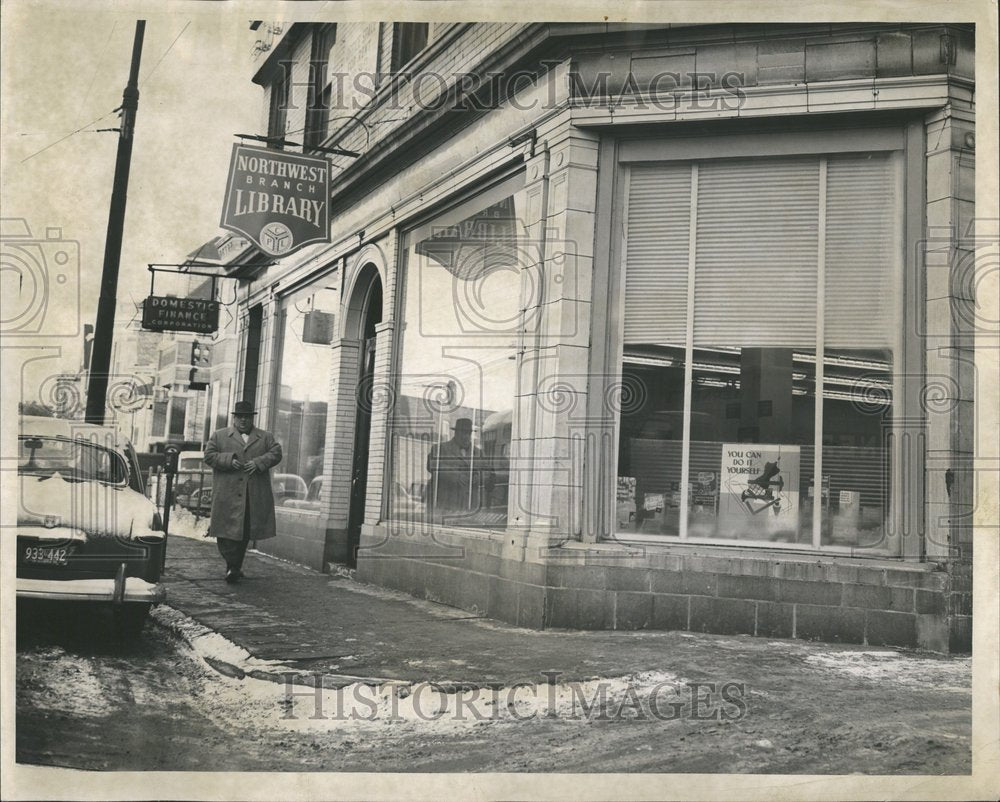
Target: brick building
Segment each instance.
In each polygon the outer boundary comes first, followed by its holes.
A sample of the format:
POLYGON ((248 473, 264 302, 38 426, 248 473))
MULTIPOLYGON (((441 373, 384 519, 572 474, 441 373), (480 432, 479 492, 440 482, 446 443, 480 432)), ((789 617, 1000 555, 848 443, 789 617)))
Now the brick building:
POLYGON ((954 24, 642 25, 507 23, 297 23, 282 27, 252 78, 266 90, 260 123, 278 148, 354 150, 356 157, 332 154, 331 241, 273 261, 249 249, 222 260, 239 281, 237 383, 285 447, 276 537, 260 547, 319 569, 334 561, 356 564, 360 578, 528 627, 665 628, 960 650, 970 649, 973 408, 971 259, 974 242, 974 31, 954 24))

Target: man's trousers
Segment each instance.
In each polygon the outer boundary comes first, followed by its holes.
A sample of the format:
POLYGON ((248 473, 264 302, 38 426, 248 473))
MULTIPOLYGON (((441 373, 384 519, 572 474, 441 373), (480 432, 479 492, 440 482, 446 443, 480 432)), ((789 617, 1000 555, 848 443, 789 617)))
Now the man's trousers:
POLYGON ((218 550, 227 563, 227 569, 237 571, 241 570, 245 555, 250 539, 250 506, 248 497, 246 501, 244 515, 243 538, 238 541, 220 537, 216 538, 218 550))

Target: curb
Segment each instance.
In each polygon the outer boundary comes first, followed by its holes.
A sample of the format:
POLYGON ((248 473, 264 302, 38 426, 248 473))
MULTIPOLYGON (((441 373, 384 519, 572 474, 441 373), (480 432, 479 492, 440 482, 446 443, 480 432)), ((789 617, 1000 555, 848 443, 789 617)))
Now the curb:
MULTIPOLYGON (((220 675, 239 680, 250 678, 281 684, 290 684, 316 689, 316 677, 322 676, 323 688, 335 690, 355 685, 363 685, 377 690, 386 687, 395 688, 405 697, 415 686, 427 686, 446 695, 484 689, 497 691, 513 687, 538 687, 554 684, 550 682, 476 682, 456 680, 435 681, 423 679, 416 680, 328 673, 305 670, 276 661, 255 658, 244 648, 232 642, 216 631, 168 604, 162 604, 150 611, 150 619, 182 642, 208 666, 220 675)), ((601 679, 597 675, 563 680, 578 683, 601 679)))
MULTIPOLYGON (((161 604, 150 612, 151 620, 180 640, 207 665, 223 676, 241 680, 247 677, 283 684, 288 683, 314 688, 317 672, 307 671, 275 661, 265 660, 253 657, 247 650, 229 640, 219 633, 167 604, 161 604)), ((378 677, 322 673, 324 686, 335 689, 357 684, 378 688, 385 686, 411 686, 418 683, 412 681, 378 677)), ((462 683, 439 683, 442 689, 462 683)))

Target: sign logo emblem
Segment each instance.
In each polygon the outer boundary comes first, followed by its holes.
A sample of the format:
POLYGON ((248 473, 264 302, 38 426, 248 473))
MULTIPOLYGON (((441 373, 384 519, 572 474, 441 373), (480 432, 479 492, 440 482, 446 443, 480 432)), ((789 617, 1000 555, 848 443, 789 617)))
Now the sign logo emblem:
POLYGON ((287 252, 292 248, 293 242, 293 236, 291 230, 286 226, 278 221, 264 226, 261 232, 261 244, 270 252, 274 254, 283 254, 287 252))
POLYGON ((329 202, 330 198, 330 166, 327 159, 267 148, 234 145, 220 226, 244 236, 265 253, 272 256, 285 256, 313 243, 330 242, 329 202))

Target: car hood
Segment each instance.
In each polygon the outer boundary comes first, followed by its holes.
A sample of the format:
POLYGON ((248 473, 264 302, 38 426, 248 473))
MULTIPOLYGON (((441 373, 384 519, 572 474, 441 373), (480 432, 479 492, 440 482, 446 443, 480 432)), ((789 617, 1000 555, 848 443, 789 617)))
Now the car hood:
POLYGON ((18 528, 32 527, 44 530, 75 530, 84 532, 90 537, 119 537, 132 538, 160 534, 152 528, 157 511, 155 505, 144 496, 128 487, 117 487, 94 481, 68 481, 57 473, 48 477, 20 476, 20 491, 18 499, 18 528))

